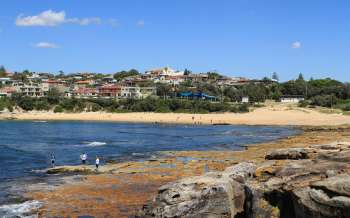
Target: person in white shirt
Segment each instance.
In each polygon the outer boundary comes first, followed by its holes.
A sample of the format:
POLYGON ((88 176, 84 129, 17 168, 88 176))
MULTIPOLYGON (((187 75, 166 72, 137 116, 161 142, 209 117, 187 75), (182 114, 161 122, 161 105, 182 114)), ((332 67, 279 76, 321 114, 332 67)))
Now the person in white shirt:
POLYGON ((80 155, 81 160, 83 165, 87 164, 86 163, 87 158, 87 154, 86 153, 82 153, 84 154, 80 155))
POLYGON ((97 156, 96 156, 96 162, 95 160, 96 167, 96 169, 97 171, 100 163, 99 157, 97 156))

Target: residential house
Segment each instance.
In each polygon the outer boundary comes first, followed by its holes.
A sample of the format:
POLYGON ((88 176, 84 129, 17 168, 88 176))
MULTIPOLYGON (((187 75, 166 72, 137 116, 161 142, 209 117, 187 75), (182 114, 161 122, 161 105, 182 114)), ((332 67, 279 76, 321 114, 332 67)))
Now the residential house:
POLYGON ((7 77, 4 77, 0 78, 0 84, 3 85, 12 85, 13 81, 11 78, 7 77))
POLYGON ((238 86, 247 84, 249 81, 248 79, 241 77, 229 77, 223 76, 225 77, 219 78, 216 82, 216 84, 219 86, 238 86))
POLYGON ((94 80, 80 80, 75 82, 74 83, 74 90, 82 88, 87 88, 85 87, 91 86, 95 84, 94 80))
POLYGON ((58 79, 59 80, 47 79, 49 80, 44 80, 42 81, 42 85, 44 92, 47 92, 52 89, 56 89, 57 90, 61 93, 66 93, 70 91, 70 89, 68 85, 65 81, 58 79))
POLYGON ((100 87, 99 88, 99 96, 104 97, 116 98, 120 96, 121 96, 121 92, 122 88, 118 85, 111 84, 107 85, 104 85, 100 87))
POLYGON ((2 87, 4 88, 0 88, 0 97, 11 97, 11 95, 17 91, 16 88, 12 87, 2 87))
POLYGON ((280 97, 280 102, 285 103, 299 103, 301 101, 305 100, 304 96, 300 95, 284 95, 280 97))
POLYGON ((159 76, 182 76, 184 75, 184 71, 176 71, 169 67, 165 67, 163 68, 155 69, 146 71, 145 73, 146 75, 159 76))
POLYGON ((192 74, 184 75, 184 80, 188 81, 197 82, 204 82, 208 81, 209 77, 207 73, 202 73, 198 74, 190 73, 192 74))
POLYGON ((115 80, 113 75, 109 75, 107 76, 103 78, 102 77, 102 82, 110 84, 116 83, 117 82, 116 78, 115 80))
POLYGON ((120 98, 127 98, 138 99, 147 98, 148 96, 155 95, 156 93, 156 87, 145 87, 127 86, 122 86, 121 89, 121 93, 120 98))
POLYGON ((244 103, 249 103, 249 96, 243 96, 241 102, 244 103))
POLYGON ((21 93, 26 96, 33 97, 42 97, 45 95, 42 84, 38 83, 27 83, 17 82, 19 83, 14 83, 13 86, 16 90, 16 92, 21 93))
POLYGON ((98 89, 94 88, 78 88, 78 89, 73 91, 73 96, 77 97, 78 98, 94 98, 98 97, 99 94, 98 89))

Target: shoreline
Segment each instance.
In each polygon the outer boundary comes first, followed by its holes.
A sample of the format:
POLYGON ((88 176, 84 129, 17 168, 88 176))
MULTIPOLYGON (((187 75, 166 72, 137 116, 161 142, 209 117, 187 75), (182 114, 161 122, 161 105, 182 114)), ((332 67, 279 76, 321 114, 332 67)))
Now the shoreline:
POLYGON ((174 124, 210 125, 263 125, 286 126, 337 126, 350 124, 350 116, 336 113, 323 113, 314 109, 299 108, 294 105, 283 105, 270 105, 256 109, 247 113, 220 113, 198 114, 176 113, 163 113, 143 112, 121 113, 93 112, 71 113, 60 113, 36 111, 28 112, 6 112, 0 113, 0 120, 17 120, 40 121, 91 121, 139 123, 174 124))
POLYGON ((26 195, 27 198, 43 202, 44 206, 40 210, 40 216, 75 216, 82 215, 82 213, 98 217, 99 214, 122 217, 129 217, 136 214, 137 211, 157 193, 159 187, 170 182, 173 182, 183 178, 202 175, 207 172, 218 171, 222 171, 227 167, 231 166, 244 161, 249 161, 259 164, 263 162, 266 153, 279 148, 304 147, 314 144, 319 144, 337 141, 349 140, 349 127, 311 127, 304 129, 303 133, 292 136, 265 143, 257 143, 257 146, 251 145, 242 151, 171 151, 165 152, 166 156, 155 160, 148 160, 140 162, 131 161, 101 166, 101 173, 97 174, 94 172, 86 172, 84 167, 80 166, 62 166, 59 170, 57 176, 61 177, 63 183, 56 187, 46 186, 40 185, 31 187, 26 195), (84 198, 80 198, 81 193, 85 193, 84 198))

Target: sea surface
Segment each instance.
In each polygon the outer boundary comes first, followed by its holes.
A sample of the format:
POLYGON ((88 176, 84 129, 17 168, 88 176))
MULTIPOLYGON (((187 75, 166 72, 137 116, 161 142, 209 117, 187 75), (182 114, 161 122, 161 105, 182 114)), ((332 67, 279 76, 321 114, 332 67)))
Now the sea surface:
POLYGON ((96 122, 73 122, 63 121, 57 122, 35 121, 0 121, 0 205, 5 203, 9 194, 8 190, 13 182, 34 182, 39 178, 44 176, 38 170, 47 168, 50 164, 50 153, 55 155, 57 165, 76 165, 80 164, 79 156, 85 151, 88 155, 88 163, 93 164, 96 155, 101 157, 103 163, 110 160, 118 161, 139 160, 151 158, 159 151, 202 150, 242 150, 246 144, 260 143, 298 134, 300 130, 288 127, 264 126, 251 126, 233 125, 219 126, 205 125, 201 126, 183 125, 142 124, 126 123, 96 122))

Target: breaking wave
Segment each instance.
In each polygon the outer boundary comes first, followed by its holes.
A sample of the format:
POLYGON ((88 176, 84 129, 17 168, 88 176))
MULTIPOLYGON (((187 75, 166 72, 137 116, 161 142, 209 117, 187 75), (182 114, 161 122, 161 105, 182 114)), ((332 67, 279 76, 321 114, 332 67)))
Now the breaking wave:
POLYGON ((89 147, 94 147, 106 145, 107 143, 106 142, 102 142, 94 141, 95 142, 90 142, 87 144, 85 145, 89 147))
POLYGON ((4 218, 20 217, 23 218, 37 218, 38 216, 38 211, 42 204, 41 202, 33 200, 34 201, 27 201, 23 203, 19 204, 12 204, 4 205, 0 206, 0 216, 4 218))

